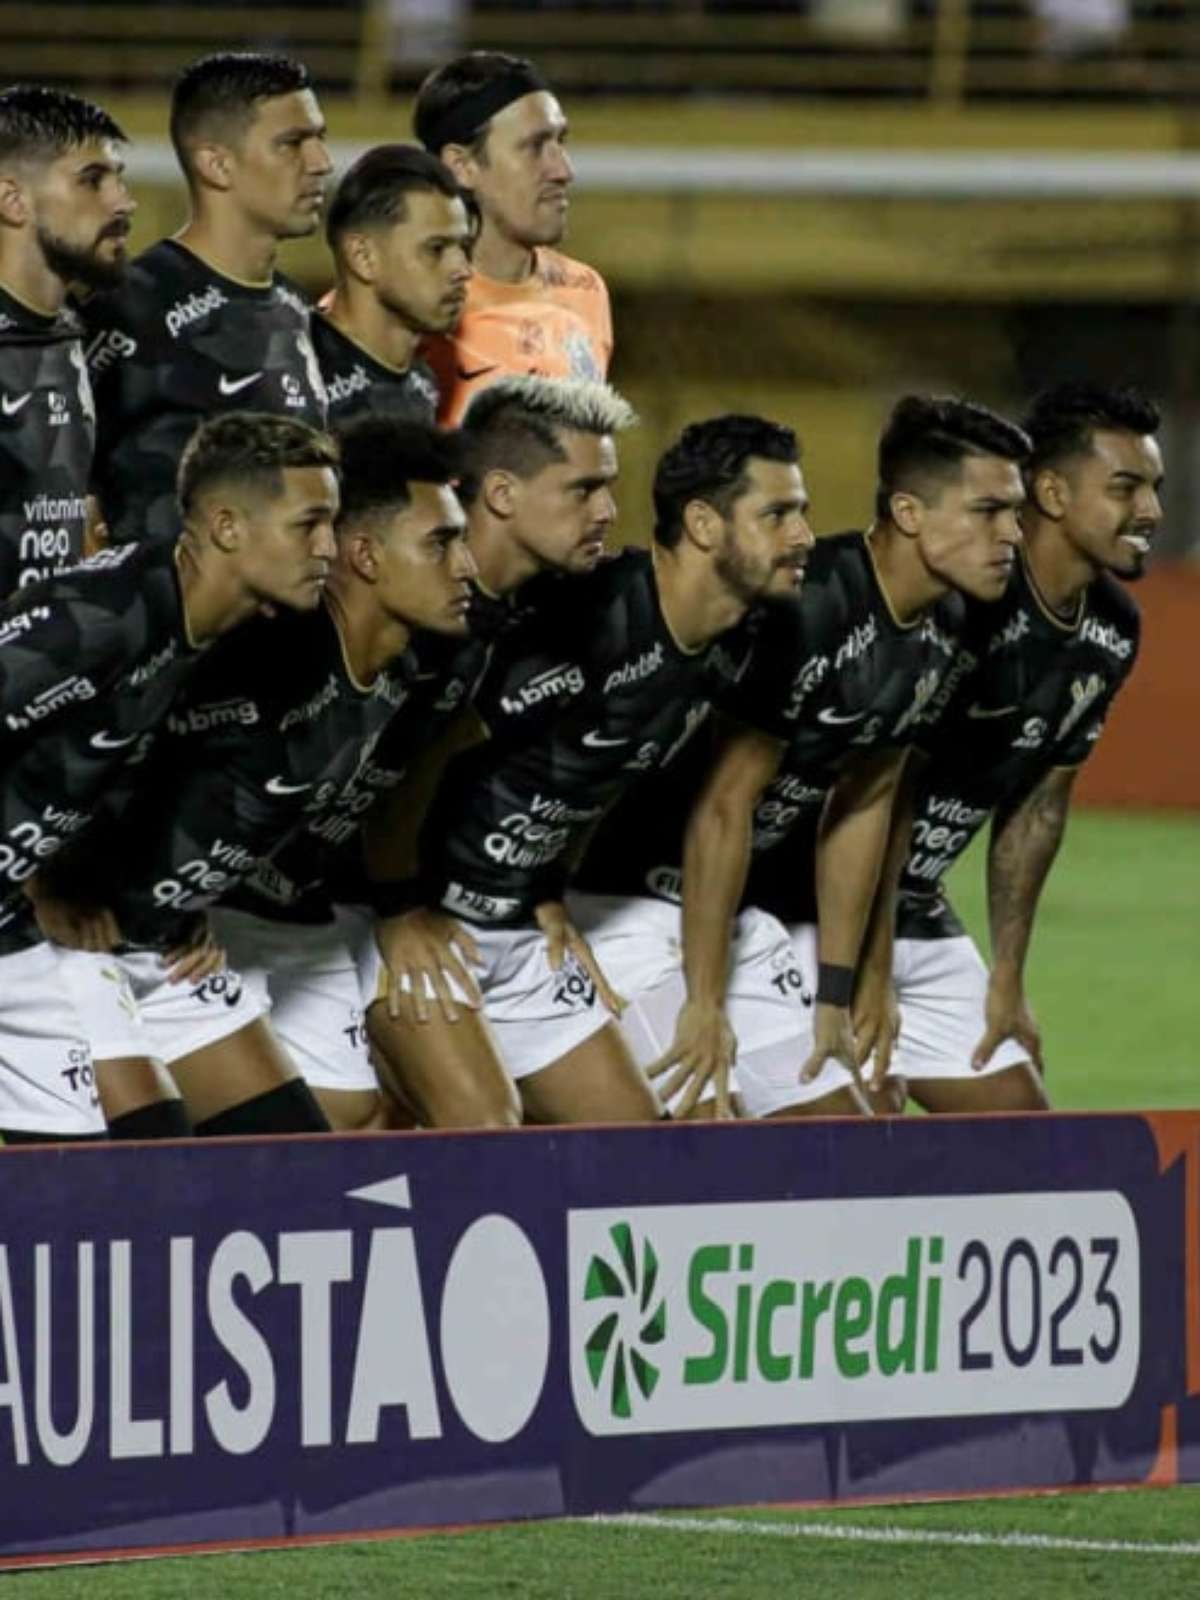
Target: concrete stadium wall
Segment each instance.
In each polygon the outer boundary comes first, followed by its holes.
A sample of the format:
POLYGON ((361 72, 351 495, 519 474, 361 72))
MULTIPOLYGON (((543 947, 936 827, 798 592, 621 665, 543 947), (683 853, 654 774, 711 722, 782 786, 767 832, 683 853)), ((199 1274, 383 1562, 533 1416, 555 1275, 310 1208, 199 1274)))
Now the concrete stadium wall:
POLYGON ((889 1498, 1200 1481, 1200 1113, 779 1124, 307 1138, 4 1151, 0 1183, 0 1566, 104 1554, 275 1543, 425 1527, 654 1507, 889 1498))

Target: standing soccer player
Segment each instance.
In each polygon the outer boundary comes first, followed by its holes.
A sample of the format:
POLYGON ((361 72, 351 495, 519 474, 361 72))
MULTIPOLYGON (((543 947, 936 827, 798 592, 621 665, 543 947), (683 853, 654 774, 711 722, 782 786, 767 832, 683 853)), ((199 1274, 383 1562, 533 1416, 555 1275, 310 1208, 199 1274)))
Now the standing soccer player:
POLYGON ((467 303, 455 334, 430 340, 425 349, 440 384, 442 420, 453 422, 461 417, 473 393, 505 373, 600 379, 607 373, 613 341, 608 291, 599 273, 556 250, 565 233, 573 168, 565 148, 568 124, 557 98, 531 61, 500 53, 479 51, 455 59, 432 73, 421 86, 414 110, 414 130, 426 149, 441 158, 478 203, 481 218, 467 303))
POLYGON ((174 475, 184 446, 197 424, 217 412, 251 409, 323 425, 325 395, 309 333, 309 310, 299 291, 274 270, 279 243, 312 234, 319 225, 331 163, 325 145, 325 124, 304 66, 280 56, 234 53, 204 57, 185 70, 172 93, 170 131, 191 199, 191 216, 177 236, 154 245, 134 261, 119 292, 90 299, 82 309, 89 333, 88 360, 98 403, 96 486, 113 542, 175 537, 174 475))
MULTIPOLYGON (((472 1011, 451 1025, 440 1015, 415 1020, 411 1010, 377 1022, 375 1033, 425 1122, 436 1127, 525 1117, 540 1122, 654 1120, 659 1104, 612 1021, 617 1002, 560 905, 570 860, 603 811, 642 776, 668 761, 706 719, 712 700, 745 669, 754 630, 742 626, 751 609, 776 600, 792 607, 812 538, 804 519, 805 498, 792 431, 758 418, 732 415, 690 428, 659 464, 654 551, 627 549, 589 575, 561 586, 502 647, 477 704, 494 737, 449 766, 422 837, 420 868, 427 903, 467 926, 485 1018, 472 1011), (660 492, 675 481, 679 457, 706 456, 711 476, 726 472, 718 502, 660 492)), ((399 966, 380 934, 389 967, 399 966)))
MULTIPOLYGON (((996 600, 1010 577, 1020 532, 1016 517, 1024 496, 1019 467, 1029 443, 1019 429, 980 406, 911 396, 899 401, 880 440, 876 521, 869 531, 820 539, 810 559, 801 606, 768 617, 749 670, 721 705, 730 725, 703 779, 682 840, 669 856, 643 860, 645 845, 631 838, 637 894, 682 882, 683 1003, 673 1044, 659 1064, 668 1098, 684 1090, 684 1110, 710 1078, 724 1102, 725 1077, 736 1053, 738 1085, 746 1111, 758 1116, 866 1109, 852 1083, 857 1061, 849 1010, 859 953, 886 849, 893 798, 906 757, 951 665, 964 609, 959 591, 996 600), (743 906, 770 914, 791 936, 790 956, 763 950, 737 916, 743 906), (731 938, 746 948, 731 966, 731 938)), ((604 932, 584 918, 584 928, 604 960, 604 932)), ((593 864, 585 881, 591 890, 605 890, 604 872, 593 864)))
MULTIPOLYGON (((1157 439, 1158 409, 1137 391, 1071 382, 1037 396, 1024 423, 1033 444, 1026 472, 1029 496, 1022 514, 1025 544, 1012 582, 999 605, 972 607, 956 664, 953 699, 922 745, 928 764, 916 775, 910 841, 900 885, 892 972, 900 1005, 900 1030, 890 1067, 919 1104, 931 1112, 1044 1110, 1041 1039, 1025 995, 1024 970, 1040 892, 1060 845, 1077 773, 1099 738, 1111 703, 1133 668, 1139 644, 1139 611, 1121 584, 1140 578, 1161 519, 1162 459, 1157 439), (993 965, 990 974, 945 894, 944 876, 989 816, 992 820, 987 875, 993 965)), ((888 970, 886 949, 877 958, 876 995, 888 970)))
POLYGON ((126 267, 125 243, 134 206, 123 177, 123 131, 103 109, 64 91, 21 85, 0 92, 0 597, 78 560, 84 551, 95 427, 95 411, 81 343, 82 326, 65 299, 74 283, 102 289, 118 283, 126 267))
POLYGON ((328 397, 330 421, 339 425, 364 412, 433 421, 439 396, 433 372, 416 354, 421 337, 451 331, 462 313, 471 274, 472 225, 459 186, 443 164, 415 145, 384 145, 365 152, 344 174, 329 207, 326 231, 336 270, 336 284, 322 311, 313 317, 312 336, 328 397))
MULTIPOLYGON (((179 469, 183 529, 174 547, 162 543, 111 551, 20 592, 0 616, 0 1129, 49 1137, 102 1132, 87 1043, 94 1018, 73 1006, 63 985, 66 964, 90 965, 100 987, 115 988, 112 963, 94 956, 57 955, 43 940, 44 931, 96 949, 112 932, 94 912, 77 916, 54 897, 51 883, 58 854, 69 843, 85 862, 96 850, 94 819, 102 803, 137 792, 141 758, 209 644, 265 606, 304 610, 317 605, 333 550, 332 518, 337 505, 336 452, 327 437, 287 419, 241 415, 217 420, 197 433, 179 469)), ((190 1048, 248 1021, 244 1012, 193 1017, 190 1048)), ((176 985, 176 1005, 196 1012, 195 983, 176 985)), ((114 1130, 126 1134, 140 1131, 135 1120, 114 1130)), ((195 964, 185 959, 175 975, 185 977, 195 964)), ((156 1098, 152 1080, 143 1096, 156 1098)))

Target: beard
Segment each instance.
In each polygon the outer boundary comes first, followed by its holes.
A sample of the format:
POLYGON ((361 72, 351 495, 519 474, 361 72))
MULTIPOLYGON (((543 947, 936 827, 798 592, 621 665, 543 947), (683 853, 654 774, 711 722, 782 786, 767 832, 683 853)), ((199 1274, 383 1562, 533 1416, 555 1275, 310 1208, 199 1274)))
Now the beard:
POLYGON ((118 287, 124 278, 127 262, 123 252, 111 261, 103 261, 97 253, 99 245, 106 238, 125 238, 129 228, 111 225, 98 235, 92 246, 84 247, 70 243, 39 227, 36 237, 47 266, 65 285, 77 284, 91 290, 106 290, 118 287))
POLYGON ((748 559, 737 546, 731 531, 727 530, 725 542, 714 563, 715 573, 739 602, 747 607, 762 605, 777 607, 790 606, 798 603, 801 590, 793 584, 784 590, 772 589, 770 585, 777 571, 792 565, 789 561, 778 560, 765 567, 748 559))

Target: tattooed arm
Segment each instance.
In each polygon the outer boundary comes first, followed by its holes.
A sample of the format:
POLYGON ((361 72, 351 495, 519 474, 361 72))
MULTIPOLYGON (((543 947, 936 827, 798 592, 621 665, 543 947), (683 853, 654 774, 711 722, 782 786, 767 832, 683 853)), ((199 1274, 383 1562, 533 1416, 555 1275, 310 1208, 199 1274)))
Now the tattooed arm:
POLYGON ((982 1068, 1003 1039, 1011 1037, 1027 1048, 1038 1072, 1043 1070, 1040 1032, 1024 997, 1024 968, 1039 896, 1062 839, 1077 768, 1053 768, 1017 803, 997 812, 993 822, 988 859, 988 895, 993 964, 986 1005, 986 1029, 973 1055, 973 1067, 982 1068))

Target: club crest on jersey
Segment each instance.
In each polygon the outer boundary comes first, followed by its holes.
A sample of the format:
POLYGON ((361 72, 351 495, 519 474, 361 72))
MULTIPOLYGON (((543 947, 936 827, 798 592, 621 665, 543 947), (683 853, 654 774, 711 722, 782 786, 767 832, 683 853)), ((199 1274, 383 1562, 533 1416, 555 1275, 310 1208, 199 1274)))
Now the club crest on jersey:
POLYGON ((1022 726, 1020 734, 1013 742, 1013 748, 1032 750, 1040 748, 1045 740, 1048 726, 1044 718, 1034 716, 1026 719, 1022 726))
POLYGON ((72 415, 66 396, 56 390, 50 390, 47 395, 48 415, 48 422, 50 427, 60 427, 68 425, 71 421, 72 415))
POLYGON ((1072 681, 1070 689, 1072 703, 1059 725, 1055 738, 1061 740, 1080 719, 1104 690, 1104 679, 1098 674, 1091 674, 1085 678, 1077 678, 1072 681))
POLYGON ((171 337, 176 340, 185 328, 203 320, 216 310, 228 304, 227 298, 215 283, 203 292, 194 292, 183 299, 174 303, 165 313, 164 324, 171 337))

